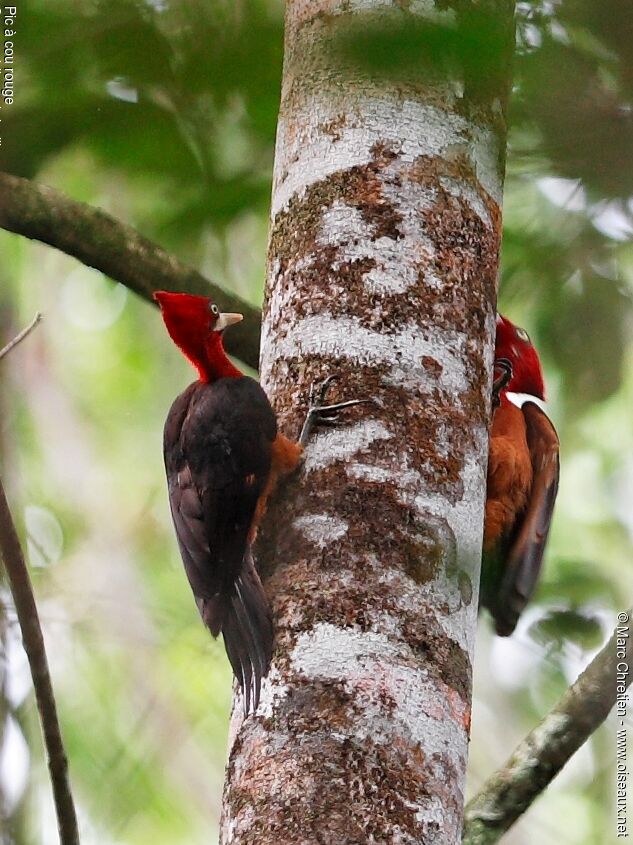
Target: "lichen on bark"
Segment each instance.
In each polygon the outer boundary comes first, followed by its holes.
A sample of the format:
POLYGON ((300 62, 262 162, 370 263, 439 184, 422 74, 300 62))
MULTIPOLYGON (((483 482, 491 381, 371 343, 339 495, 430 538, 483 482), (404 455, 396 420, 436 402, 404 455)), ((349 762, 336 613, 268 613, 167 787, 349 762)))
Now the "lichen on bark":
POLYGON ((504 136, 497 102, 466 107, 462 88, 449 80, 409 83, 367 78, 357 68, 330 65, 332 35, 367 11, 397 7, 414 22, 436 9, 431 1, 389 4, 377 0, 288 0, 286 23, 286 53, 276 154, 268 274, 262 338, 261 378, 287 435, 299 432, 310 384, 336 372, 335 398, 372 397, 375 401, 349 410, 341 426, 316 433, 308 446, 302 471, 273 499, 256 548, 276 620, 276 651, 258 714, 242 722, 239 705, 234 709, 222 828, 223 843, 457 843, 461 836, 464 782, 470 715, 471 673, 483 515, 492 342, 499 240, 504 136))

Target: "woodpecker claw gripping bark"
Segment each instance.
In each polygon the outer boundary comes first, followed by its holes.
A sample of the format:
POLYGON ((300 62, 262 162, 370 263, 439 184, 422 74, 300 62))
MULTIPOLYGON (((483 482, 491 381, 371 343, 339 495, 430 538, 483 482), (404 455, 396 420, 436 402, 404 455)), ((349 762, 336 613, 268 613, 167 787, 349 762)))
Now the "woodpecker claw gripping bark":
POLYGON ((526 333, 499 314, 495 351, 495 374, 492 396, 493 412, 490 437, 481 597, 481 605, 487 607, 494 619, 497 634, 506 636, 512 633, 523 610, 534 592, 541 567, 558 487, 559 467, 559 441, 551 421, 536 403, 528 400, 517 406, 514 398, 515 394, 525 394, 544 400, 544 383, 539 358, 526 333))
POLYGON ((311 385, 309 395, 309 408, 298 441, 304 449, 314 428, 321 425, 326 426, 336 425, 340 420, 340 411, 362 404, 371 403, 372 399, 349 400, 327 405, 326 401, 329 390, 333 382, 337 380, 338 376, 334 374, 329 376, 322 382, 316 382, 311 385))

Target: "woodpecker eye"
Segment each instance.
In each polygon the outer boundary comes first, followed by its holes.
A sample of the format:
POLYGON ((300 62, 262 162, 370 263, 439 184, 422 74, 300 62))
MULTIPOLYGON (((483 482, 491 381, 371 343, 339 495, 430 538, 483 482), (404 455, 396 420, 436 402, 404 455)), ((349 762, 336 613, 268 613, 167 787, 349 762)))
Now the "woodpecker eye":
POLYGON ((524 329, 517 327, 516 330, 517 337, 524 342, 528 343, 530 342, 530 338, 528 334, 524 329))
POLYGON ((217 306, 213 303, 211 303, 209 307, 210 312, 216 317, 219 316, 219 310, 217 306))

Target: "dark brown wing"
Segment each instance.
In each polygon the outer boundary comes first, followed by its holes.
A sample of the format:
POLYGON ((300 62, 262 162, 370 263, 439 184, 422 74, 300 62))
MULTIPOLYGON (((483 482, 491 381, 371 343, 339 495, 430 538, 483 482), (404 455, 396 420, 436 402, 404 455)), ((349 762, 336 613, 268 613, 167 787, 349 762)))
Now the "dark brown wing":
POLYGON ((164 449, 171 511, 184 566, 202 618, 214 636, 222 632, 233 669, 244 691, 246 709, 250 708, 251 693, 256 707, 262 677, 266 673, 272 650, 272 623, 267 600, 254 566, 247 540, 259 496, 266 485, 271 463, 271 446, 276 434, 276 420, 266 396, 255 381, 246 377, 225 379, 211 384, 196 382, 174 402, 165 424, 164 449))
POLYGON ((551 421, 535 402, 528 401, 521 406, 525 420, 527 442, 531 457, 533 472, 533 480, 526 508, 518 523, 509 546, 500 586, 495 603, 495 617, 497 634, 508 635, 514 630, 519 617, 533 593, 539 576, 558 488, 559 472, 559 439, 551 421))

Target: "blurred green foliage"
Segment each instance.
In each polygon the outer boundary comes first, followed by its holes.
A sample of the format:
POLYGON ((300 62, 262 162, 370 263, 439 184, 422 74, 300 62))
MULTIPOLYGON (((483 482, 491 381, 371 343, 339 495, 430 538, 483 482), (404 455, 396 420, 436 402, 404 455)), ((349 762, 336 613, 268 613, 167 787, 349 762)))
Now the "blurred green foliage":
MULTIPOLYGON (((197 618, 173 541, 160 460, 162 421, 175 392, 191 378, 148 306, 96 274, 43 246, 0 232, 0 331, 8 338, 39 309, 46 315, 43 325, 2 366, 0 446, 3 472, 29 547, 86 844, 187 845, 211 841, 218 820, 230 696, 230 674, 220 645, 210 641, 197 618)), ((519 632, 509 641, 494 640, 484 619, 477 663, 470 783, 471 793, 548 709, 606 636, 616 611, 631 602, 633 535, 633 220, 633 6, 623 0, 539 0, 519 3, 506 196, 500 308, 529 330, 547 365, 551 412, 563 441, 561 490, 542 586, 519 632)), ((18 9, 16 104, 2 113, 2 169, 48 183, 130 222, 225 286, 256 302, 261 299, 272 160, 282 58, 282 3, 269 0, 185 0, 169 2, 32 0, 18 9)), ((10 666, 0 710, 4 740, 0 762, 5 844, 54 843, 56 835, 35 710, 14 616, 5 592, 7 623, 2 635, 10 666)), ((500 34, 466 13, 460 29, 447 24, 439 1, 438 26, 412 27, 397 3, 384 27, 373 22, 341 47, 375 76, 425 75, 443 64, 480 87, 500 72, 496 56, 500 34)), ((504 842, 549 845, 605 845, 614 839, 613 781, 614 729, 606 725, 504 842)))
POLYGON ((425 19, 411 19, 396 5, 391 9, 359 15, 354 23, 333 37, 332 60, 347 59, 363 69, 376 81, 383 79, 423 83, 442 78, 459 79, 469 100, 475 104, 509 88, 513 32, 500 17, 495 3, 461 3, 457 12, 442 9, 443 3, 436 3, 436 16, 425 19))

